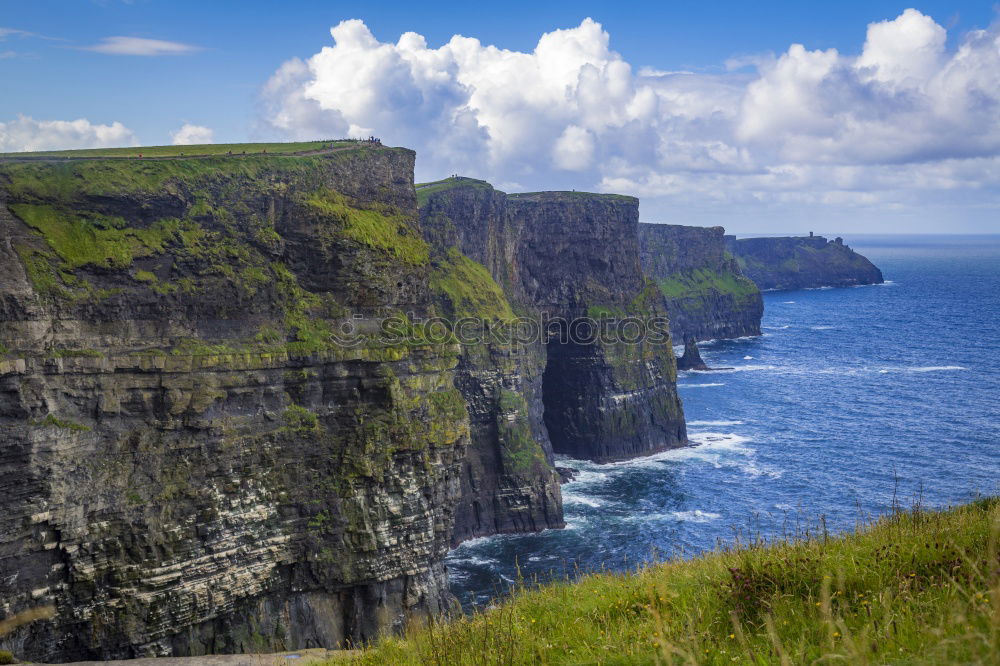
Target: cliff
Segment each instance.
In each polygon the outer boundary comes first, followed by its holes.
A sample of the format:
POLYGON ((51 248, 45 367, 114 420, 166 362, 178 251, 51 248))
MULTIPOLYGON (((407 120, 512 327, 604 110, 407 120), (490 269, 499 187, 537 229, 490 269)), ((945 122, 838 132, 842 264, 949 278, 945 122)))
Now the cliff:
MULTIPOLYGON (((581 320, 616 322, 631 317, 645 321, 666 316, 666 304, 655 286, 644 278, 640 265, 637 233, 638 201, 630 197, 569 192, 551 192, 506 195, 484 182, 460 177, 417 186, 423 228, 448 229, 448 242, 489 272, 518 316, 537 325, 536 341, 520 345, 522 383, 508 388, 521 395, 528 410, 526 425, 551 461, 551 451, 601 461, 641 455, 682 444, 687 440, 682 410, 676 389, 676 369, 671 346, 665 336, 658 344, 650 337, 631 344, 620 339, 586 339, 573 324, 581 320)), ((483 457, 498 446, 474 437, 474 448, 483 447, 483 457)), ((481 477, 470 485, 485 485, 481 477)))
POLYGON ((450 604, 442 561, 449 547, 470 425, 467 408, 453 378, 459 355, 453 340, 384 342, 372 335, 388 315, 421 317, 435 314, 429 248, 421 237, 412 182, 413 152, 401 148, 361 147, 299 156, 257 155, 148 160, 106 159, 0 162, 0 488, 0 617, 38 606, 55 605, 56 617, 29 625, 8 638, 20 657, 43 661, 267 650, 363 642, 423 614, 440 612, 450 604), (353 330, 350 345, 336 341, 353 330))
POLYGON ((636 341, 580 335, 571 322, 666 317, 666 302, 640 271, 635 198, 557 192, 508 196, 479 181, 449 180, 414 192, 412 151, 375 145, 315 144, 248 154, 219 147, 196 157, 172 150, 135 160, 111 151, 0 160, 0 493, 0 617, 39 607, 55 607, 55 617, 26 625, 5 640, 23 658, 49 661, 240 652, 358 644, 452 607, 442 560, 451 545, 474 535, 530 531, 564 525, 553 451, 601 460, 651 453, 687 440, 667 328, 636 341))
POLYGON ((742 273, 736 261, 726 250, 724 228, 643 223, 639 225, 640 255, 644 272, 654 280, 666 299, 670 316, 672 337, 678 342, 692 336, 697 340, 722 339, 761 335, 760 323, 763 313, 763 301, 756 285, 742 273))
POLYGON ((432 284, 442 315, 451 321, 467 319, 469 338, 463 343, 456 372, 456 384, 468 404, 471 426, 471 445, 463 462, 461 481, 462 499, 457 506, 453 542, 499 533, 528 532, 564 526, 558 476, 553 467, 553 450, 543 418, 542 379, 546 358, 543 341, 537 337, 517 343, 500 335, 487 335, 492 328, 501 334, 516 318, 511 301, 483 263, 489 261, 487 248, 496 247, 501 230, 498 225, 504 209, 504 196, 485 183, 466 179, 469 184, 439 195, 436 189, 419 188, 421 228, 432 250, 432 284))
POLYGON ((768 290, 850 286, 883 283, 882 272, 865 257, 852 250, 839 238, 829 241, 821 236, 801 237, 744 238, 727 237, 727 247, 736 258, 742 271, 762 289, 768 290))

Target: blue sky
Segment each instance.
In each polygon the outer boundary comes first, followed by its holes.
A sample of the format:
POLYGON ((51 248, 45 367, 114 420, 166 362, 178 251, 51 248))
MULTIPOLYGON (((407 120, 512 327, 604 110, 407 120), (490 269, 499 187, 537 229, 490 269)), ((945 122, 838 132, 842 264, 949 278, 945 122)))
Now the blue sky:
MULTIPOLYGON (((985 136, 952 154, 946 140, 899 138, 888 123, 871 127, 849 144, 829 147, 857 126, 858 118, 819 141, 824 119, 792 117, 775 124, 775 100, 815 107, 831 121, 844 112, 804 96, 816 85, 780 78, 776 63, 798 61, 790 45, 804 44, 802 62, 814 67, 812 54, 835 48, 841 59, 827 67, 821 94, 869 100, 881 90, 892 90, 891 99, 859 116, 865 122, 884 113, 899 113, 899 123, 923 123, 901 100, 914 98, 900 92, 903 79, 862 75, 847 91, 833 85, 865 47, 868 24, 893 21, 911 7, 920 12, 888 28, 881 42, 905 41, 916 27, 931 42, 946 31, 939 65, 906 80, 917 91, 936 90, 947 62, 975 30, 993 30, 995 7, 985 2, 665 2, 647 3, 545 2, 467 3, 457 12, 455 3, 250 2, 154 0, 0 1, 0 123, 8 123, 6 146, 0 129, 0 149, 12 150, 37 127, 11 124, 20 114, 37 121, 85 120, 92 125, 122 124, 123 130, 105 132, 103 142, 124 138, 144 144, 166 144, 185 123, 202 128, 216 141, 327 136, 323 132, 369 130, 419 150, 418 179, 460 172, 485 177, 509 189, 569 188, 629 191, 642 197, 644 218, 700 224, 722 224, 739 232, 797 230, 804 216, 829 230, 913 231, 995 231, 997 185, 993 151, 974 147, 993 143, 994 126, 968 126, 968 133, 985 136), (482 56, 448 54, 448 65, 437 50, 457 34, 512 52, 532 54, 542 34, 563 30, 565 53, 552 62, 596 67, 609 91, 625 84, 632 91, 599 119, 585 109, 586 97, 573 100, 574 108, 550 112, 531 107, 534 98, 463 97, 471 85, 484 89, 488 74, 475 69, 482 56), (429 83, 415 70, 362 106, 338 97, 339 92, 398 75, 398 59, 434 59, 440 75, 455 81, 429 83), (195 47, 179 54, 145 56, 113 53, 112 37, 158 40, 195 47), (461 110, 491 102, 522 114, 525 128, 490 120, 488 113, 463 114, 461 110), (427 44, 388 61, 376 45, 393 45, 408 30, 423 36, 427 44), (338 53, 318 58, 321 48, 335 45, 329 30, 347 19, 360 19, 374 39, 345 27, 338 53), (364 70, 367 57, 382 79, 345 81, 344 61, 364 70), (656 110, 624 114, 642 101, 645 87, 660 100, 656 110), (890 182, 896 173, 925 184, 918 191, 890 182), (278 78, 279 68, 293 58, 304 66, 278 78), (615 79, 619 61, 631 67, 628 78, 615 79), (894 147, 874 154, 862 148, 884 142, 894 147), (785 127, 796 127, 801 140, 790 142, 785 127), (661 142, 657 155, 643 148, 649 141, 661 142), (582 56, 565 44, 587 42, 582 56), (817 185, 832 178, 842 184, 829 190, 817 185), (511 149, 518 142, 532 144, 529 152, 511 149), (738 107, 743 115, 726 118, 727 109, 738 107), (399 106, 388 117, 380 112, 386 105, 399 106), (347 53, 347 38, 361 40, 347 53), (589 16, 598 28, 580 25, 589 16), (861 181, 884 182, 879 190, 861 181), (749 90, 762 97, 754 107, 749 90), (420 136, 436 136, 424 147, 420 136)), ((980 122, 974 108, 944 124, 935 110, 931 130, 939 138, 958 122, 980 122)), ((102 145, 101 139, 67 130, 48 140, 102 145)), ((994 80, 979 76, 959 84, 1000 96, 994 80)))

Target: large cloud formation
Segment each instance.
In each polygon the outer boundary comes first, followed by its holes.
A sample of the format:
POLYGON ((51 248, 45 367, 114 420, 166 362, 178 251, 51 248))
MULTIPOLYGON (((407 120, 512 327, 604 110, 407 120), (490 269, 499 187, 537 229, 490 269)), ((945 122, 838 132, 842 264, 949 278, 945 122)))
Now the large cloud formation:
POLYGON ((418 178, 432 178, 457 172, 484 177, 506 188, 573 187, 625 192, 652 198, 652 214, 683 209, 688 216, 710 215, 713 204, 752 205, 763 215, 772 206, 840 204, 887 210, 975 198, 993 202, 1000 175, 1000 38, 995 28, 970 32, 955 50, 947 50, 945 29, 920 12, 909 8, 895 19, 871 24, 860 55, 810 50, 796 43, 780 56, 756 59, 754 72, 737 68, 717 75, 635 69, 610 47, 608 33, 590 18, 574 28, 545 33, 531 54, 484 45, 474 38, 455 36, 440 48, 429 48, 423 36, 408 31, 395 44, 379 42, 361 20, 345 20, 330 31, 335 42, 306 60, 290 59, 275 73, 262 91, 267 122, 288 136, 298 138, 378 135, 387 143, 414 147, 418 152, 418 178))
POLYGON ((9 152, 130 146, 138 145, 134 133, 118 121, 109 125, 92 123, 84 118, 71 121, 57 120, 36 120, 30 116, 21 115, 9 122, 0 122, 0 152, 9 152))

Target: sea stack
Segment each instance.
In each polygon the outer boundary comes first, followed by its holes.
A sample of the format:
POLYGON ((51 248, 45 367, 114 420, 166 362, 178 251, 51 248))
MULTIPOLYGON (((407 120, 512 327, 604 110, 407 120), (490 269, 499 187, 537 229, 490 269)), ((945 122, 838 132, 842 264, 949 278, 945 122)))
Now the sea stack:
POLYGON ((703 362, 694 336, 690 335, 685 337, 685 347, 683 355, 677 361, 677 367, 679 371, 692 370, 706 371, 711 369, 703 362))

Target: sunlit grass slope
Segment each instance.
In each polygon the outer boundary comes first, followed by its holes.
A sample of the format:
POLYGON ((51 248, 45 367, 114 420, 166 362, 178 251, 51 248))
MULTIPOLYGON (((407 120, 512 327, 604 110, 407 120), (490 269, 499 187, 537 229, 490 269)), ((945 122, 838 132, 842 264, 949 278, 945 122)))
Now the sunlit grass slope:
POLYGON ((601 574, 521 592, 494 608, 448 624, 415 628, 404 639, 389 639, 360 653, 352 663, 365 664, 756 664, 995 664, 1000 654, 1000 598, 997 541, 1000 504, 992 498, 943 512, 899 512, 840 537, 809 536, 797 541, 766 546, 752 546, 654 566, 634 574, 601 574))

